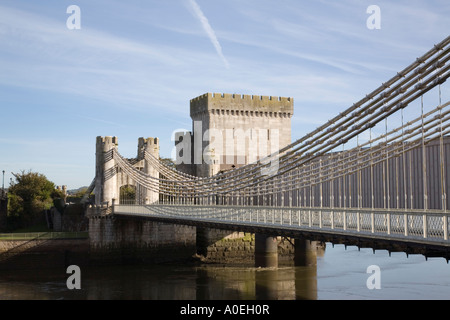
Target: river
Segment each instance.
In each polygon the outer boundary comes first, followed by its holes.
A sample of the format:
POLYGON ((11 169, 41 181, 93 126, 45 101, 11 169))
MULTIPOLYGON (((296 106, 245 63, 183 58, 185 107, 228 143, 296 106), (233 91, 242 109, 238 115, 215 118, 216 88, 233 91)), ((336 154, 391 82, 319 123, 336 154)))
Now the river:
POLYGON ((373 253, 372 249, 360 249, 327 243, 325 251, 317 257, 317 267, 295 267, 282 265, 277 269, 258 269, 251 266, 233 266, 174 264, 154 265, 85 267, 80 270, 81 290, 69 290, 66 281, 70 275, 64 270, 43 270, 4 272, 0 273, 0 300, 173 300, 253 300, 257 299, 280 300, 308 299, 313 300, 401 300, 450 299, 450 265, 442 258, 431 258, 427 260, 421 255, 409 255, 399 252, 390 254, 383 249, 373 253), (379 288, 369 289, 367 283, 369 278, 374 279, 374 275, 379 288), (378 273, 368 273, 368 266, 379 266, 378 273))

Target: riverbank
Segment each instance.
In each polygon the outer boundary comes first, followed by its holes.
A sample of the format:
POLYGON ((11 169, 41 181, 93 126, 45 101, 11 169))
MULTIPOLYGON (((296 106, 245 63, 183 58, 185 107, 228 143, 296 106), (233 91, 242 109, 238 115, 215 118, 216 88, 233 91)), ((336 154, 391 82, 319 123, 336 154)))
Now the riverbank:
POLYGON ((0 241, 0 270, 33 270, 42 269, 63 268, 69 265, 89 265, 89 238, 82 238, 80 239, 46 239, 24 240, 4 240, 0 241))

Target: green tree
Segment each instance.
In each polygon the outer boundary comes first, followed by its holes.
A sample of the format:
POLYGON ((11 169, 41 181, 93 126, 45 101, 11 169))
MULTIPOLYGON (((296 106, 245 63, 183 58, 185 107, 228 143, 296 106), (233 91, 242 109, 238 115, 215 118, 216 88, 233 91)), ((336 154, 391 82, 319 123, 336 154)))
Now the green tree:
POLYGON ((127 185, 120 188, 120 204, 127 204, 134 203, 134 202, 136 198, 136 188, 133 186, 127 185))
POLYGON ((9 202, 8 215, 19 219, 22 226, 25 227, 29 226, 38 222, 43 216, 42 214, 44 210, 49 209, 53 206, 53 200, 63 196, 61 192, 55 189, 54 183, 50 181, 43 175, 30 170, 29 172, 13 173, 15 180, 9 188, 8 192, 9 202))
POLYGON ((160 157, 160 161, 166 165, 167 166, 171 168, 176 169, 176 166, 174 160, 170 158, 166 158, 160 157))
POLYGON ((84 196, 88 189, 88 187, 83 187, 79 189, 74 195, 75 198, 80 198, 80 199, 84 196))

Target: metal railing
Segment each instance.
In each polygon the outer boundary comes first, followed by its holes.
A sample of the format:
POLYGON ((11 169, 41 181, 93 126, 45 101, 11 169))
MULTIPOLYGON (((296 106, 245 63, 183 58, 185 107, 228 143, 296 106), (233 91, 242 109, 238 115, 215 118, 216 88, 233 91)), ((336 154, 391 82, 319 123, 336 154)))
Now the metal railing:
POLYGON ((116 205, 113 213, 123 215, 142 216, 195 221, 218 222, 239 225, 250 225, 282 228, 288 230, 306 230, 322 232, 330 234, 342 234, 367 236, 371 238, 411 240, 415 242, 441 244, 449 245, 449 214, 438 211, 391 210, 363 209, 275 207, 223 206, 156 205, 116 205))

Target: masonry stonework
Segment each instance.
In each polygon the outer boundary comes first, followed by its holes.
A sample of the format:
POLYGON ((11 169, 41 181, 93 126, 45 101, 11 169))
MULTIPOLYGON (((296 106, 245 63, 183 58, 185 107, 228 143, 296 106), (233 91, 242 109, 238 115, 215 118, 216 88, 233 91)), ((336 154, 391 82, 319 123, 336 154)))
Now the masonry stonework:
POLYGON ((178 158, 179 170, 201 177, 213 176, 219 172, 254 162, 266 156, 275 152, 291 143, 291 118, 293 114, 293 98, 234 94, 207 93, 190 101, 190 113, 193 123, 193 131, 189 133, 180 133, 176 135, 177 157, 184 153, 182 159, 178 158), (190 161, 190 165, 187 165, 186 161, 190 161))
MULTIPOLYGON (((141 200, 142 204, 151 204, 159 201, 159 194, 156 190, 151 191, 140 187, 130 176, 123 172, 118 168, 113 156, 114 149, 118 148, 118 138, 109 136, 103 137, 98 136, 96 142, 96 178, 95 182, 96 206, 107 205, 111 205, 114 203, 119 203, 125 199, 121 199, 121 187, 133 187, 138 195, 139 194, 137 198, 141 200)), ((136 169, 156 178, 160 178, 158 172, 148 162, 146 158, 146 153, 151 156, 159 160, 159 138, 138 138, 138 144, 137 157, 132 159, 128 159, 136 169)))
POLYGON ((195 227, 186 226, 143 220, 121 219, 111 216, 105 216, 91 217, 89 221, 90 257, 94 263, 121 262, 160 262, 175 261, 181 259, 190 259, 195 253, 195 227))
MULTIPOLYGON (((255 233, 234 232, 226 230, 210 228, 198 228, 196 241, 197 247, 197 252, 202 258, 203 262, 224 264, 225 263, 242 263, 253 264, 255 257, 255 233)), ((281 237, 276 237, 276 242, 277 252, 280 260, 287 262, 293 260, 294 256, 294 245, 291 240, 281 237)))

